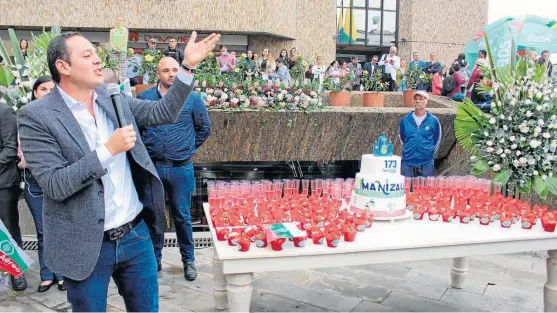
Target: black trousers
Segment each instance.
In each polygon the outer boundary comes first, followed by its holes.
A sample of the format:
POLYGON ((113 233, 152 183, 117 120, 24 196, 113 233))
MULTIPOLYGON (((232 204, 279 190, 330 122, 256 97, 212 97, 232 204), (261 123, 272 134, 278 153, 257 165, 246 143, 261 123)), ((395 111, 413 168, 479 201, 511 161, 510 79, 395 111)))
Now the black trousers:
POLYGON ((21 190, 18 185, 12 187, 0 189, 0 219, 12 236, 19 247, 22 247, 22 238, 19 223, 18 200, 21 190))

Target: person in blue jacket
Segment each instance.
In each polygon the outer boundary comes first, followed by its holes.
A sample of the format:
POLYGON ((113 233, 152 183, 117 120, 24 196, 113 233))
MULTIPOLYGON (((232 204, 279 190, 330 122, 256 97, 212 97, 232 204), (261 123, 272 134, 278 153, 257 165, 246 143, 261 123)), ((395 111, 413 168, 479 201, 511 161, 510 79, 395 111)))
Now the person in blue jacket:
POLYGON ((417 91, 414 96, 414 104, 415 110, 409 113, 402 118, 400 124, 400 138, 403 144, 402 163, 402 175, 406 177, 417 177, 421 176, 426 177, 435 175, 434 163, 434 159, 439 147, 441 139, 441 126, 439 120, 432 114, 426 111, 427 103, 429 99, 428 93, 424 91, 417 91))
MULTIPOLYGON (((185 280, 192 281, 196 279, 197 273, 194 263, 194 249, 191 214, 190 214, 192 194, 195 188, 194 169, 192 159, 199 147, 204 143, 211 133, 211 124, 205 104, 199 94, 192 92, 188 98, 177 120, 174 124, 145 128, 140 130, 141 137, 158 173, 170 200, 170 207, 174 222, 184 268, 185 280)), ((179 68, 178 62, 173 57, 163 57, 158 64, 156 74, 159 82, 156 86, 139 93, 139 99, 158 100, 164 96, 176 78, 179 68)), ((151 232, 151 236, 159 272, 161 269, 162 249, 164 241, 164 235, 157 235, 151 232)))

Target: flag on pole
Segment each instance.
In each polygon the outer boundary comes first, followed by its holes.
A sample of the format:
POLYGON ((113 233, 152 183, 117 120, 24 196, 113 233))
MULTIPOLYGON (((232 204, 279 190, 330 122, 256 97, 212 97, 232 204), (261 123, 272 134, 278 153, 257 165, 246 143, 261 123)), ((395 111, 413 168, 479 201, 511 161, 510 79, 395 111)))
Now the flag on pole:
POLYGON ((346 13, 344 17, 344 24, 343 28, 345 39, 348 42, 355 42, 358 37, 357 29, 355 21, 351 16, 352 12, 351 13, 351 9, 347 9, 346 13))
POLYGON ((343 26, 344 22, 343 11, 344 11, 341 7, 340 12, 340 14, 338 18, 338 27, 337 31, 338 33, 337 42, 341 43, 345 41, 344 34, 344 30, 343 26))
POLYGON ((4 224, 0 220, 0 271, 4 271, 15 277, 19 276, 25 272, 33 262, 31 258, 26 254, 21 249, 15 242, 8 231, 4 224))

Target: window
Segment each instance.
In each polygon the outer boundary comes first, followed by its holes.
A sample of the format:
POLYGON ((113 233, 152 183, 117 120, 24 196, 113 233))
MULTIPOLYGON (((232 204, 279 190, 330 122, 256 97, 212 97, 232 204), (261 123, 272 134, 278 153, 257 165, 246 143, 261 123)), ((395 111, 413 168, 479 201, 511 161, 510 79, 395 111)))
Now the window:
POLYGON ((396 26, 396 12, 384 11, 383 14, 384 14, 383 21, 382 26, 383 24, 382 31, 382 45, 385 46, 390 46, 394 44, 395 44, 396 26))
POLYGON ((400 0, 336 0, 337 6, 337 44, 344 45, 388 46, 392 45, 396 42, 398 30, 398 16, 397 12, 400 0))
POLYGON ((397 9, 397 0, 383 0, 384 2, 384 10, 389 10, 396 11, 397 9))
POLYGON ((367 46, 380 46, 381 30, 381 11, 375 10, 368 10, 367 29, 367 46))
POLYGON ((380 9, 381 7, 381 0, 369 0, 369 8, 371 8, 380 9))

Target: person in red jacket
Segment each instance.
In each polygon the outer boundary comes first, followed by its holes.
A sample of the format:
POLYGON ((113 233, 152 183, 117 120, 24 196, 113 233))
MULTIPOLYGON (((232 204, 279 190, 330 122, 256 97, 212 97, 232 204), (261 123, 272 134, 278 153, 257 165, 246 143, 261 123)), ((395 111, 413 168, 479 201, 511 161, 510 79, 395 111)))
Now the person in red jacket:
POLYGON ((454 84, 454 88, 451 92, 447 94, 447 97, 451 98, 452 100, 461 102, 465 99, 465 95, 462 90, 462 86, 466 83, 466 81, 458 72, 461 68, 460 64, 456 63, 452 65, 452 67, 449 74, 453 76, 454 84))
POLYGON ((432 93, 439 96, 441 95, 442 85, 445 78, 447 74, 447 67, 443 65, 438 72, 434 74, 432 81, 432 93))
POLYGON ((485 59, 478 59, 470 77, 469 81, 466 87, 467 93, 466 95, 469 97, 471 96, 471 92, 472 88, 479 80, 481 75, 482 75, 481 68, 485 63, 485 59))

